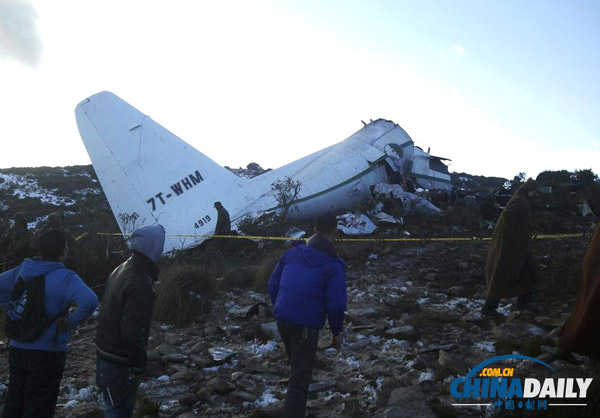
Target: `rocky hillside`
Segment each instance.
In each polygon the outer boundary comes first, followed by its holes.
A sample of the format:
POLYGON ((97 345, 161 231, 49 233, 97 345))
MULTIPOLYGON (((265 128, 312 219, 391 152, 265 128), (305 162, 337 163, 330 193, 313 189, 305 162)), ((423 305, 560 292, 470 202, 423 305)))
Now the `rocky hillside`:
POLYGON ((97 226, 108 227, 114 230, 116 225, 104 194, 92 166, 87 166, 23 168, 0 169, 0 201, 1 217, 5 220, 12 219, 15 213, 20 212, 24 213, 29 223, 29 228, 35 228, 37 224, 44 221, 50 213, 59 211, 64 215, 66 224, 72 233, 77 235, 97 226))
MULTIPOLYGON (((331 348, 328 329, 322 330, 318 357, 309 396, 308 411, 318 417, 478 417, 499 414, 490 407, 456 407, 449 391, 450 382, 482 361, 496 355, 518 353, 539 358, 551 365, 561 376, 594 377, 598 370, 588 359, 576 366, 554 358, 553 353, 559 328, 573 309, 581 264, 593 225, 599 220, 592 215, 582 217, 574 197, 565 212, 557 212, 557 199, 536 208, 534 229, 536 233, 563 231, 589 234, 583 237, 532 241, 533 252, 541 266, 536 299, 529 310, 517 310, 515 300, 503 301, 500 307, 503 316, 493 321, 478 314, 485 297, 484 271, 488 242, 339 243, 339 251, 347 262, 348 302, 344 343, 340 351, 331 348)), ((287 383, 288 367, 266 291, 266 281, 280 253, 289 247, 278 243, 241 242, 222 255, 206 245, 162 262, 159 292, 177 279, 175 272, 184 267, 201 271, 182 291, 163 294, 157 302, 157 319, 153 324, 149 346, 150 372, 141 387, 136 416, 186 417, 201 416, 230 417, 275 417, 280 413, 287 383), (175 305, 194 313, 185 319, 172 314, 175 305)), ((117 228, 90 166, 24 171, 1 170, 0 199, 9 215, 24 210, 32 222, 58 209, 64 210, 69 227, 78 232, 100 228, 117 228)), ((93 344, 96 322, 95 316, 74 332, 61 389, 57 417, 101 417, 100 401, 94 382, 95 353, 93 344)), ((445 237, 484 236, 492 233, 483 227, 478 207, 468 199, 445 205, 442 216, 404 215, 402 224, 381 224, 376 237, 445 237)), ((5 394, 8 377, 6 341, 0 343, 0 397, 5 394)), ((549 411, 547 416, 598 416, 598 409, 569 408, 549 411)), ((540 370, 528 361, 516 366, 515 376, 538 377, 540 370)), ((485 179, 463 176, 462 183, 479 182, 482 190, 499 188, 506 179, 497 179, 489 186, 485 179)), ((78 242, 75 250, 84 253, 93 244, 85 238, 78 242)), ((600 394, 600 383, 591 384, 589 402, 600 394)))

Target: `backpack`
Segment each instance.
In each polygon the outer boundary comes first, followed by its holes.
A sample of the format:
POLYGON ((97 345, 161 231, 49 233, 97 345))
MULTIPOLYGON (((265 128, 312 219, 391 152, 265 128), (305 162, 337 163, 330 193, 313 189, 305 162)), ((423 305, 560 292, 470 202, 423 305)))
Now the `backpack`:
POLYGON ((41 337, 54 322, 58 318, 48 316, 46 312, 45 299, 45 275, 39 275, 30 280, 26 281, 19 277, 12 291, 10 300, 6 314, 6 320, 5 333, 12 340, 22 343, 27 343, 32 342, 41 337))

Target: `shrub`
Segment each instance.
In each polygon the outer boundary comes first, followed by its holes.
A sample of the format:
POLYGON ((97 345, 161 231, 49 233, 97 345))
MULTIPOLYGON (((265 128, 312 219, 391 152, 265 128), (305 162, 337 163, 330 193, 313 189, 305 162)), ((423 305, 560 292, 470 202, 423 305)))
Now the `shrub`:
POLYGON ((138 397, 137 399, 135 412, 134 415, 135 418, 158 417, 160 410, 160 403, 151 400, 145 397, 138 397))
POLYGON ((295 203, 298 199, 299 194, 301 190, 301 181, 295 181, 291 178, 286 176, 283 180, 279 179, 271 184, 271 188, 273 192, 279 208, 281 208, 280 215, 281 219, 285 219, 290 211, 294 210, 295 206, 295 203))
MULTIPOLYGON (((478 227, 481 215, 479 211, 475 205, 459 204, 455 206, 447 209, 446 216, 446 220, 450 225, 457 226, 470 227, 474 228, 478 227)), ((492 219, 497 219, 495 214, 497 210, 492 204, 490 213, 493 213, 492 219)), ((484 211, 487 216, 487 211, 484 211)))
POLYGON ((208 275, 204 269, 195 265, 187 264, 176 264, 166 268, 161 274, 161 280, 157 288, 154 316, 157 321, 180 326, 191 323, 199 314, 208 312, 211 306, 210 297, 215 293, 215 280, 208 275))
POLYGON ((555 171, 548 170, 543 172, 539 173, 535 180, 542 186, 546 186, 555 187, 563 185, 568 185, 570 182, 571 172, 565 170, 555 171))
POLYGON ((210 248, 203 254, 202 258, 204 269, 206 274, 212 278, 221 277, 225 271, 226 262, 224 257, 221 251, 211 248, 210 248))
POLYGON ((256 270, 251 268, 252 267, 242 268, 243 269, 235 268, 226 268, 223 274, 223 279, 221 283, 223 288, 227 289, 240 288, 245 288, 249 287, 252 283, 251 277, 252 279, 256 274, 256 270))

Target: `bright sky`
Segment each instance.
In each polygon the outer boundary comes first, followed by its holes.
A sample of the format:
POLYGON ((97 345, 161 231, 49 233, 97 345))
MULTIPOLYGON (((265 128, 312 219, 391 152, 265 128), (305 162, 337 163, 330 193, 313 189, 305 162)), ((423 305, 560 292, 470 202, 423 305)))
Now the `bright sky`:
POLYGON ((361 120, 388 118, 402 126, 417 144, 437 155, 452 158, 450 171, 511 177, 524 170, 530 177, 546 169, 600 169, 600 2, 593 0, 519 0, 485 1, 476 0, 302 1, 289 2, 262 0, 227 1, 0 0, 0 167, 86 164, 90 161, 78 133, 73 108, 85 98, 100 91, 110 90, 222 165, 245 166, 252 161, 272 169, 347 138, 362 127, 361 120))

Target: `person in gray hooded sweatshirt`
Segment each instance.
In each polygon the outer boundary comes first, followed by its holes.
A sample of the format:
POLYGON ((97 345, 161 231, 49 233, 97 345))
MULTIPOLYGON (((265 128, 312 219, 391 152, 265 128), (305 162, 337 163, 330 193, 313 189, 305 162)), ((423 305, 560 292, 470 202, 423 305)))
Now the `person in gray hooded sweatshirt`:
POLYGON ((105 417, 132 417, 140 376, 145 373, 147 362, 147 345, 155 296, 152 283, 158 279, 159 270, 157 263, 163 251, 165 238, 165 230, 160 224, 136 229, 131 236, 131 248, 134 254, 112 272, 108 279, 99 315, 96 338, 97 365, 96 372, 96 382, 103 396, 105 407, 105 417))

